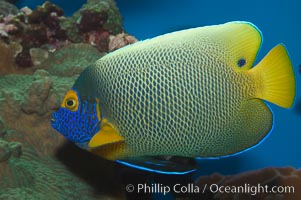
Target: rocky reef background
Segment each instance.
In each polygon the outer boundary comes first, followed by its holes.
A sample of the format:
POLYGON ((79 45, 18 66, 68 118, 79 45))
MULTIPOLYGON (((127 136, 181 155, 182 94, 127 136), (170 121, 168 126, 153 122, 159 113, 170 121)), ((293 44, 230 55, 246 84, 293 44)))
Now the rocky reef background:
MULTIPOLYGON (((89 0, 83 7, 70 17, 65 17, 62 9, 51 3, 47 2, 33 10, 25 7, 20 10, 8 2, 0 0, 0 150, 0 199, 102 199, 108 196, 119 199, 123 196, 122 192, 116 193, 105 185, 116 179, 107 180, 103 177, 115 177, 104 169, 112 164, 105 163, 105 167, 96 167, 99 161, 91 155, 87 155, 70 144, 58 133, 50 127, 49 121, 51 113, 58 108, 65 93, 69 90, 80 73, 88 66, 92 64, 98 59, 109 52, 136 41, 134 37, 125 33, 122 26, 122 18, 114 2, 110 0, 103 0, 99 1, 89 0), (87 180, 85 176, 90 177, 97 175, 103 179, 87 180), (68 169, 68 165, 72 167, 73 164, 82 165, 76 170, 68 169), (70 158, 82 160, 68 164, 70 158), (96 191, 92 184, 102 187, 96 191), (90 162, 85 162, 86 158, 90 158, 90 162), (97 184, 101 180, 105 184, 97 184), (73 155, 74 151, 80 153, 73 155), (70 146, 65 152, 66 146, 70 146), (70 148, 74 150, 70 154, 70 148)), ((111 187, 116 185, 115 190, 120 190, 119 186, 112 182, 111 187)))
MULTIPOLYGON (((124 32, 122 25, 122 18, 113 0, 89 0, 82 7, 70 17, 65 17, 62 9, 48 1, 34 10, 26 8, 19 9, 7 1, 0 0, 0 199, 107 199, 142 198, 137 194, 127 194, 124 188, 127 181, 127 175, 120 176, 124 173, 132 173, 136 175, 128 182, 137 181, 155 181, 157 175, 148 174, 138 171, 118 168, 119 172, 115 173, 116 164, 108 161, 103 160, 79 149, 64 139, 61 135, 51 128, 49 122, 51 113, 58 109, 65 93, 69 90, 80 73, 88 66, 104 55, 119 48, 137 41, 134 37, 124 32)), ((220 185, 238 185, 245 182, 255 185, 259 183, 270 185, 295 185, 295 194, 263 194, 255 196, 248 194, 213 194, 208 191, 204 194, 196 195, 173 195, 179 199, 301 199, 301 171, 291 168, 268 168, 252 172, 248 172, 232 176, 225 176, 218 174, 198 178, 194 183, 201 186, 205 183, 216 183, 220 185)), ((177 180, 182 177, 164 177, 159 180, 177 180)), ((142 197, 145 198, 153 198, 152 194, 142 197)))

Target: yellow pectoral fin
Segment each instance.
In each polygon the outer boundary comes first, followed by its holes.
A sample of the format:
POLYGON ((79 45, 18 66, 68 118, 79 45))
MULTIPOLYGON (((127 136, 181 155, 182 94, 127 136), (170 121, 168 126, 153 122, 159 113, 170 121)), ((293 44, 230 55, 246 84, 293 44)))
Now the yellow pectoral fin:
POLYGON ((102 127, 100 131, 94 135, 90 141, 89 142, 89 146, 90 148, 94 148, 109 144, 115 143, 119 142, 124 141, 124 138, 118 134, 116 130, 113 125, 108 122, 104 119, 102 122, 102 127))
POLYGON ((106 159, 110 160, 114 160, 130 155, 130 152, 126 145, 124 141, 120 141, 122 142, 117 142, 101 146, 101 147, 96 148, 92 148, 91 151, 94 154, 106 159))

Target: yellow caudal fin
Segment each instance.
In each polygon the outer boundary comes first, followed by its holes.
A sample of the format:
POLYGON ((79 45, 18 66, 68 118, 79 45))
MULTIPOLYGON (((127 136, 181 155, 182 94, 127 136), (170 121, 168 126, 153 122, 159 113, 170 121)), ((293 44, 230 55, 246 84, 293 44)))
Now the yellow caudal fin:
POLYGON ((280 44, 275 47, 253 68, 248 72, 254 77, 255 81, 256 92, 255 97, 268 101, 277 105, 285 108, 289 108, 293 105, 295 96, 295 78, 293 70, 291 61, 289 56, 284 45, 280 44))

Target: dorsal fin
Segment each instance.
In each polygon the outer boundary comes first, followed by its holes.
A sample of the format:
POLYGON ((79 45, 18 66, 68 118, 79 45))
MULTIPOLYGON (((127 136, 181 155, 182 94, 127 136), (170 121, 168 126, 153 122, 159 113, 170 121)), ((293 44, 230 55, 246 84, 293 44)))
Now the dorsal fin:
POLYGON ((260 30, 253 24, 249 22, 238 21, 226 23, 221 25, 209 26, 202 28, 202 37, 205 39, 205 43, 212 45, 217 45, 217 48, 221 48, 225 50, 222 53, 224 57, 223 58, 230 66, 237 67, 244 69, 250 69, 253 65, 262 42, 262 35, 260 30))

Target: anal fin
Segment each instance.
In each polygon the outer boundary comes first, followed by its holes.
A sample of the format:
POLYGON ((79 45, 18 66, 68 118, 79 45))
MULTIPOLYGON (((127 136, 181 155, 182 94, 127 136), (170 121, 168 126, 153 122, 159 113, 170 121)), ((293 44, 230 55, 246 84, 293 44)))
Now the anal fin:
POLYGON ((194 159, 195 158, 177 157, 173 156, 166 158, 162 156, 142 156, 144 157, 140 157, 121 159, 115 161, 117 162, 127 166, 141 170, 157 173, 163 174, 178 175, 182 175, 191 173, 197 170, 198 167, 194 159))

